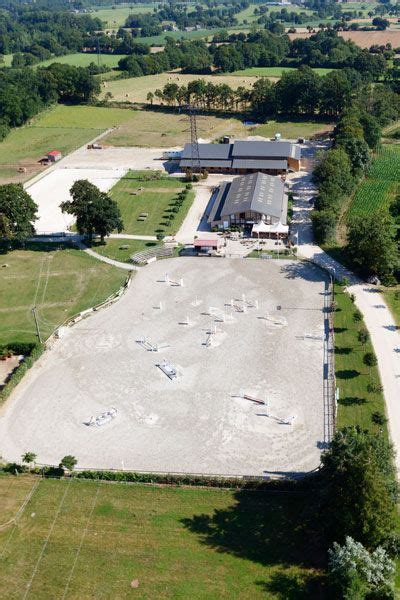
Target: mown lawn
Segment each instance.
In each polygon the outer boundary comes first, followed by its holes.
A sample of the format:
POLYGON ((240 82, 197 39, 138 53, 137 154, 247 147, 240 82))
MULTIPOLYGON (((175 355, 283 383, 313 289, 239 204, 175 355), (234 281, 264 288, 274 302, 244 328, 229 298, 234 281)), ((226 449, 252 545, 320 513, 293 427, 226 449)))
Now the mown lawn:
POLYGON ((126 277, 126 272, 101 262, 78 250, 68 248, 57 250, 55 245, 31 244, 27 250, 15 250, 1 256, 1 262, 9 266, 2 268, 0 283, 0 345, 18 341, 29 342, 36 341, 34 321, 31 310, 36 305, 39 324, 43 339, 47 338, 55 328, 71 316, 104 300, 123 285, 126 277))
POLYGON ((129 598, 135 596, 145 599, 188 598, 198 599, 211 598, 241 599, 260 598, 280 599, 284 598, 309 599, 320 597, 323 573, 314 566, 320 564, 322 554, 313 539, 305 535, 301 523, 301 517, 310 505, 310 496, 305 493, 292 494, 252 493, 205 489, 166 488, 138 485, 111 484, 64 479, 41 481, 11 537, 9 530, 0 531, 0 548, 4 548, 9 536, 0 571, 0 589, 7 590, 7 599, 22 598, 30 583, 29 594, 32 598, 129 598), (139 580, 139 589, 131 589, 132 580, 139 580), (50 539, 42 556, 43 543, 48 535, 50 539))
POLYGON ((365 328, 364 322, 355 322, 353 318, 356 307, 352 302, 350 297, 341 286, 335 285, 335 292, 336 310, 334 314, 335 358, 336 383, 339 390, 338 421, 338 427, 343 427, 351 425, 358 425, 366 429, 378 431, 381 427, 373 423, 371 419, 372 413, 377 411, 385 415, 385 406, 382 392, 369 392, 367 388, 370 382, 380 382, 378 367, 367 367, 363 362, 364 354, 373 350, 370 340, 363 346, 358 340, 358 330, 365 328))
POLYGON ((121 211, 124 227, 123 233, 138 235, 151 235, 155 236, 159 233, 166 235, 175 234, 181 225, 194 198, 193 190, 188 194, 178 213, 174 214, 172 209, 177 193, 184 189, 184 185, 179 179, 166 176, 151 175, 147 172, 130 171, 111 189, 111 196, 118 204, 121 211), (145 220, 139 220, 141 213, 149 214, 145 220), (167 216, 172 214, 173 220, 167 225, 167 216))
POLYGON ((123 239, 106 239, 104 244, 94 242, 91 247, 91 248, 98 253, 109 258, 122 262, 130 262, 129 260, 131 255, 141 251, 153 248, 159 243, 154 241, 123 239))

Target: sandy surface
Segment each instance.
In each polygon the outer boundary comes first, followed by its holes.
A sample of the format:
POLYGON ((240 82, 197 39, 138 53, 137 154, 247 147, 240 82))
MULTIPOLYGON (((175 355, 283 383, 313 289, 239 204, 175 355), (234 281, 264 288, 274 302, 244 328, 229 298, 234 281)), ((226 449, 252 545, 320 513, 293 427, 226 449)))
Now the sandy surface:
POLYGON ((34 225, 38 234, 62 232, 67 231, 75 220, 72 216, 61 212, 60 203, 70 199, 69 190, 75 181, 81 179, 87 179, 105 192, 111 189, 129 169, 142 170, 148 169, 163 170, 162 152, 166 149, 122 148, 105 148, 101 150, 89 150, 84 146, 69 155, 52 167, 41 177, 37 177, 25 186, 38 206, 38 214, 39 218, 34 225))
POLYGON ((69 191, 74 182, 80 179, 86 179, 97 186, 102 191, 106 192, 126 173, 126 169, 98 169, 78 168, 74 169, 58 168, 48 173, 42 178, 31 186, 26 188, 38 206, 38 214, 39 218, 35 223, 36 232, 39 234, 60 232, 67 231, 74 221, 74 217, 66 213, 62 213, 60 206, 61 202, 71 199, 69 191))
POLYGON ((325 282, 321 271, 316 267, 288 262, 239 259, 180 258, 159 261, 139 271, 126 295, 115 305, 78 324, 37 362, 3 408, 0 419, 0 454, 9 460, 16 460, 26 450, 37 452, 39 463, 57 463, 66 453, 78 457, 79 467, 116 468, 161 471, 260 475, 266 471, 305 472, 318 466, 323 436, 323 341, 301 339, 304 333, 323 334, 323 306, 325 282), (208 313, 210 305, 228 313, 232 310, 224 305, 234 298, 241 299, 244 292, 248 299, 258 300, 259 308, 248 308, 246 313, 233 312, 233 322, 217 323, 208 313), (83 423, 112 407, 118 408, 117 418, 101 427, 88 427, 83 423), (155 365, 165 357, 183 373, 173 382, 155 365), (165 343, 171 345, 158 353, 146 351, 135 341, 145 334, 152 343, 165 343), (231 397, 241 389, 268 402, 267 406, 260 406, 242 398, 231 397), (216 324, 215 347, 205 347, 206 331, 216 324), (184 279, 184 287, 171 286, 161 281, 167 270, 172 280, 184 279), (288 326, 279 326, 260 318, 268 315, 286 320, 288 326), (292 426, 281 424, 266 414, 281 418, 296 417, 292 426), (161 300, 165 309, 154 308, 161 300), (189 316, 189 325, 182 324, 189 316))

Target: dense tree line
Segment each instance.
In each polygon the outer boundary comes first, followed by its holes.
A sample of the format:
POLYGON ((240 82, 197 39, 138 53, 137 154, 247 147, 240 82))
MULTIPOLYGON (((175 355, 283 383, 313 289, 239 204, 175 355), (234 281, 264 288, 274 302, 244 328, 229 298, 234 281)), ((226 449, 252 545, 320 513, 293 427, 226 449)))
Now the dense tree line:
MULTIPOLYGON (((296 67, 302 65, 314 67, 348 68, 360 73, 364 80, 374 80, 386 72, 386 61, 384 55, 377 53, 371 53, 341 38, 333 31, 322 31, 306 40, 301 39, 290 42, 288 36, 275 34, 269 31, 262 30, 245 34, 232 34, 229 38, 235 40, 230 43, 222 44, 215 42, 208 47, 203 41, 185 41, 177 42, 169 38, 163 51, 144 58, 138 54, 144 54, 144 49, 140 46, 136 49, 136 53, 119 62, 119 67, 130 76, 138 76, 163 72, 169 69, 180 68, 189 73, 208 73, 217 70, 221 72, 230 72, 251 67, 264 67, 280 65, 296 67)), ((105 41, 110 48, 110 39, 105 41)), ((215 40, 222 39, 214 35, 215 40)))
POLYGON ((34 70, 28 68, 22 69, 10 69, 4 70, 0 79, 0 139, 3 139, 8 132, 10 127, 16 127, 23 124, 46 107, 55 102, 87 102, 100 91, 99 81, 94 78, 89 69, 56 63, 46 68, 34 70))
POLYGON ((376 598, 385 599, 394 598, 393 578, 395 571, 393 559, 397 557, 400 549, 395 519, 398 490, 393 464, 394 456, 393 449, 382 433, 374 433, 354 427, 337 431, 329 449, 322 456, 321 486, 318 500, 319 508, 315 511, 320 517, 327 543, 332 546, 329 552, 329 566, 328 571, 333 597, 353 599, 376 598))
POLYGON ((0 54, 17 53, 28 53, 40 59, 49 58, 53 55, 59 55, 82 50, 89 35, 100 29, 102 25, 101 21, 87 14, 77 14, 65 11, 58 11, 40 10, 25 7, 7 11, 1 11, 0 16, 0 54))
POLYGON ((143 37, 157 35, 163 32, 163 22, 173 22, 179 30, 183 30, 188 27, 215 28, 219 27, 232 26, 237 24, 235 15, 250 4, 246 0, 242 0, 239 2, 225 2, 212 7, 205 4, 199 4, 195 6, 189 6, 171 2, 162 5, 152 13, 140 14, 133 14, 128 16, 125 23, 125 28, 130 28, 133 35, 143 37))
MULTIPOLYGON (((259 78, 250 89, 240 86, 235 90, 226 84, 213 83, 200 79, 191 81, 186 85, 179 85, 175 82, 167 83, 162 90, 149 93, 148 99, 151 103, 155 98, 170 106, 181 106, 189 103, 203 109, 249 112, 258 120, 262 121, 279 116, 288 116, 296 118, 311 117, 337 118, 355 102, 359 105, 366 121, 366 113, 379 124, 385 125, 400 115, 400 98, 388 85, 366 83, 358 72, 351 69, 331 72, 324 76, 317 75, 311 68, 306 66, 283 74, 279 81, 273 82, 266 78, 259 78)), ((371 148, 375 147, 376 140, 368 129, 365 134, 371 148)), ((350 153, 350 144, 338 134, 338 138, 350 153)), ((338 125, 337 132, 342 131, 338 125)))
POLYGON ((368 112, 362 111, 354 105, 345 110, 334 131, 333 146, 322 159, 313 174, 314 181, 318 187, 319 191, 312 216, 315 236, 318 243, 323 243, 334 238, 337 224, 346 198, 353 192, 360 178, 368 166, 370 159, 370 150, 374 149, 380 140, 380 125, 379 120, 368 112))

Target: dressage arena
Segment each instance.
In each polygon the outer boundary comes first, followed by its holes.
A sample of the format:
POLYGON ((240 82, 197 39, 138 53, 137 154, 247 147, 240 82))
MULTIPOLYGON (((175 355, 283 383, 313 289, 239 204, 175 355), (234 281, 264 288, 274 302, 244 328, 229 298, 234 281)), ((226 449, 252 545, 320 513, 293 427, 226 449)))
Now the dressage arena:
POLYGON ((38 456, 38 463, 57 464, 66 453, 76 456, 80 468, 109 468, 164 472, 182 472, 233 475, 266 475, 271 472, 305 472, 317 467, 323 442, 324 303, 327 281, 323 272, 313 265, 286 261, 240 259, 179 258, 159 261, 141 269, 135 276, 127 293, 111 307, 100 311, 70 328, 34 366, 3 408, 0 418, 0 453, 6 460, 19 460, 24 451, 34 451, 38 456))

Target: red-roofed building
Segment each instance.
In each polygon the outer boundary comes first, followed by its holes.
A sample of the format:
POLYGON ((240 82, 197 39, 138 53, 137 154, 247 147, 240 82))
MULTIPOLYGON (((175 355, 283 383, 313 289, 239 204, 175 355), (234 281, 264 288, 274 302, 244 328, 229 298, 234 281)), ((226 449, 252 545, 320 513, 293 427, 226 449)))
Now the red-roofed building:
POLYGON ((59 161, 62 157, 62 153, 61 152, 57 150, 54 150, 47 153, 47 159, 51 162, 55 162, 59 161))
POLYGON ((205 252, 218 251, 222 245, 222 241, 218 238, 214 238, 212 239, 194 239, 194 248, 199 252, 205 252))

